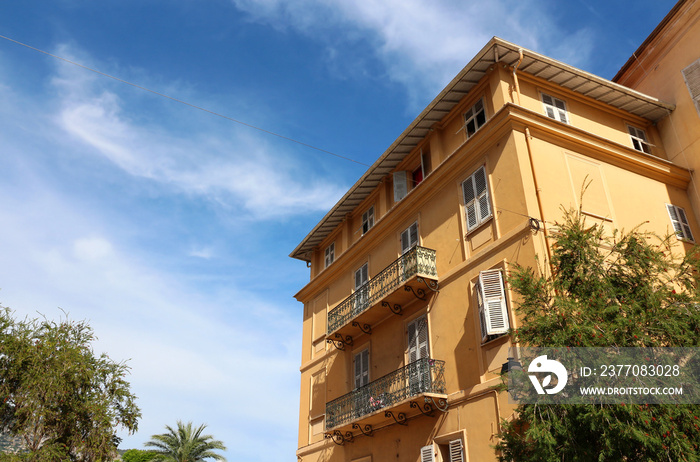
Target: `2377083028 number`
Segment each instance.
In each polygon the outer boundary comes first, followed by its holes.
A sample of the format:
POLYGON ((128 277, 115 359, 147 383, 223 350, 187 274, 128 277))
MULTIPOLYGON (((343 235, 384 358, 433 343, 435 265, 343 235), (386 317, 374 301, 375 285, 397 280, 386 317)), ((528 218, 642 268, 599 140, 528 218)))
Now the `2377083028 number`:
POLYGON ((648 377, 646 376, 652 377, 656 376, 661 377, 676 377, 680 375, 680 369, 679 365, 641 365, 619 364, 617 365, 602 365, 600 376, 607 377, 627 376, 648 377))

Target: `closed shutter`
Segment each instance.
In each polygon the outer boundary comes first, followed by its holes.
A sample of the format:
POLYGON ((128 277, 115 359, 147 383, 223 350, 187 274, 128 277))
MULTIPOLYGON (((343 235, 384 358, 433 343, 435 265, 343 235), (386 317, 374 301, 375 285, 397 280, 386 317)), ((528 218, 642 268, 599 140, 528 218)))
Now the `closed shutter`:
POLYGON ((421 455, 421 462, 435 462, 434 453, 434 449, 432 445, 428 445, 430 446, 425 446, 421 448, 420 457, 421 455))
POLYGON ((509 325, 504 285, 501 270, 489 270, 480 272, 479 283, 481 294, 481 306, 479 307, 482 326, 482 335, 497 335, 506 333, 509 329, 509 325))
POLYGON ((366 263, 355 272, 355 290, 357 290, 361 287, 368 282, 368 264, 366 263))
POLYGON ((464 462, 463 448, 462 439, 456 439, 458 440, 453 440, 449 442, 449 458, 450 456, 449 462, 464 462))
POLYGON ((414 223, 408 228, 401 233, 401 253, 403 254, 418 244, 418 223, 414 223))
POLYGON ((400 201, 407 195, 408 191, 408 173, 410 172, 404 171, 393 172, 394 201, 395 203, 400 201))
POLYGON ((700 59, 682 70, 686 85, 694 102, 698 114, 700 117, 700 59))
POLYGON ((409 363, 411 363, 421 359, 429 357, 429 343, 427 319, 425 314, 408 325, 408 349, 409 363))
POLYGON ((687 239, 692 241, 693 239, 692 233, 684 209, 667 203, 666 207, 675 232, 679 239, 687 239))
POLYGON ((355 355, 354 359, 355 379, 355 388, 359 388, 369 383, 369 351, 366 349, 355 355))
POLYGON ((467 229, 469 232, 492 215, 488 190, 487 179, 484 167, 480 167, 477 171, 462 183, 462 188, 464 201, 466 212, 467 229))

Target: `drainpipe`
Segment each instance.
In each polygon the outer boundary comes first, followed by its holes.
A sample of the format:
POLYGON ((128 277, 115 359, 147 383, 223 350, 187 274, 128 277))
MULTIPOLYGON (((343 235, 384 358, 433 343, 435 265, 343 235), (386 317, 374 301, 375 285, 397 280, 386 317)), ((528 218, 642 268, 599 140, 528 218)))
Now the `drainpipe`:
POLYGON ((517 75, 517 70, 523 59, 523 49, 519 47, 518 51, 519 55, 519 59, 517 64, 513 67, 513 71, 512 72, 513 74, 514 84, 517 100, 517 104, 521 106, 520 96, 520 92, 519 83, 517 75))
POLYGON ((537 178, 534 167, 531 143, 531 134, 529 128, 525 126, 525 131, 526 143, 529 160, 537 201, 539 214, 542 227, 546 251, 551 271, 552 259, 550 246, 547 237, 548 233, 547 230, 547 226, 544 220, 544 216, 543 211, 539 185, 538 186, 537 178))

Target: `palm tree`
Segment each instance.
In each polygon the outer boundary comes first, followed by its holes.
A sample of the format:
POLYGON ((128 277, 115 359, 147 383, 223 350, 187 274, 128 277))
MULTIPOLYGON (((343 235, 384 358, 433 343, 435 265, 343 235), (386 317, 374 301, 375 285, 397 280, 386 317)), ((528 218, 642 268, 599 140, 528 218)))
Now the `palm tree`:
POLYGON ((210 458, 220 461, 227 461, 222 455, 212 452, 215 450, 227 450, 222 441, 214 440, 212 435, 202 435, 203 430, 207 427, 204 424, 195 429, 191 421, 184 425, 182 421, 177 421, 177 431, 166 425, 167 433, 152 436, 150 441, 146 442, 145 446, 155 448, 156 456, 153 461, 176 462, 195 462, 210 458))

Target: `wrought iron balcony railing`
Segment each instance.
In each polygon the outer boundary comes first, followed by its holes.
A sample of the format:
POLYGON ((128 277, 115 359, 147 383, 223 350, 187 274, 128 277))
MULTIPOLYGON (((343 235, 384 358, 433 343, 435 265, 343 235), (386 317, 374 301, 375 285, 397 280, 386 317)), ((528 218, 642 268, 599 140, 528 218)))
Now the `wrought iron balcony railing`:
POLYGON ((433 279, 437 279, 436 260, 436 251, 431 249, 416 246, 404 254, 392 263, 381 272, 370 280, 328 313, 327 333, 330 334, 348 323, 354 318, 378 302, 412 277, 418 275, 424 276, 433 279))
POLYGON ((381 409, 389 410, 393 406, 407 399, 426 393, 445 394, 444 361, 427 358, 423 358, 367 384, 326 404, 326 431, 352 422, 381 409))

